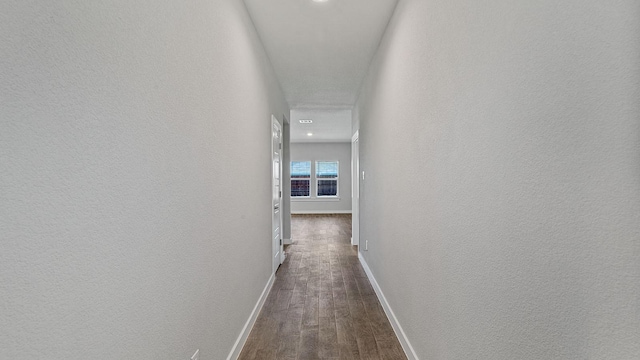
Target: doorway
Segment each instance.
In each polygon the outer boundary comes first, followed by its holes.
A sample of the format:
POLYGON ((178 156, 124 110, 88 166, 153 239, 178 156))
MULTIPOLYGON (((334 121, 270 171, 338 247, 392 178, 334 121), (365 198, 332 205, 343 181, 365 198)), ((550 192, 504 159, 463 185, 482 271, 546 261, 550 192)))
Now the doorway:
POLYGON ((272 115, 272 139, 271 143, 272 163, 272 245, 273 252, 272 254, 273 274, 284 260, 285 255, 283 250, 282 227, 283 222, 282 209, 282 128, 276 117, 272 115))

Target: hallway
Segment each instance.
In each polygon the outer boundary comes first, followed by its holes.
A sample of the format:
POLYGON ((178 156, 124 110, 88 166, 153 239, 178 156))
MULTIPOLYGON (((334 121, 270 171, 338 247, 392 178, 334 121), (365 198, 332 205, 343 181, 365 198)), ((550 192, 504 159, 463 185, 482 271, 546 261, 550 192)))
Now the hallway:
POLYGON ((295 359, 521 360, 640 360, 640 0, 493 1, 449 0, 341 0, 91 1, 5 0, 0 10, 0 359, 204 360, 295 359), (281 160, 274 163, 273 118, 282 128, 281 160), (293 217, 290 213, 353 213, 353 235, 349 215, 293 217), (280 269, 281 241, 294 240, 280 269), (358 253, 349 243, 350 234, 361 245, 358 253), (280 220, 273 215, 278 197, 280 220), (274 191, 274 179, 282 181, 281 189, 274 191))
POLYGON ((356 248, 350 245, 351 215, 292 215, 292 236, 295 242, 286 248, 287 258, 277 273, 277 278, 262 310, 240 356, 240 360, 299 359, 407 359, 358 260, 356 248))

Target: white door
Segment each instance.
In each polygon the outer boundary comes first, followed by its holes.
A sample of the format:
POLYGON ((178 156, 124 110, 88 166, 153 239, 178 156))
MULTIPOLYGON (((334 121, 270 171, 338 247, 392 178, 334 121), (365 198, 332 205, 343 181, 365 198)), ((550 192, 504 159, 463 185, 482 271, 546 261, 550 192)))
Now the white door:
POLYGON ((359 167, 359 147, 358 132, 356 132, 352 139, 352 245, 359 246, 359 190, 360 186, 359 181, 360 180, 359 175, 360 172, 359 167))
POLYGON ((280 125, 274 116, 272 116, 272 204, 272 223, 273 271, 275 272, 280 264, 284 261, 284 254, 282 240, 282 163, 282 131, 280 125))

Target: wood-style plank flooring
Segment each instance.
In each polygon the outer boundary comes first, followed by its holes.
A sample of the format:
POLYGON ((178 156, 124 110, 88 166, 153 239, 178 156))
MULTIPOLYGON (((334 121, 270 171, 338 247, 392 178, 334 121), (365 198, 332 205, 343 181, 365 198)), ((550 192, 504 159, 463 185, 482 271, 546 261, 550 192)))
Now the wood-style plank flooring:
POLYGON ((358 260, 356 247, 350 246, 351 228, 351 215, 292 215, 292 234, 293 244, 286 247, 287 258, 277 272, 274 285, 240 355, 239 360, 305 359, 341 359, 394 360, 406 359, 403 351, 365 273, 358 260))

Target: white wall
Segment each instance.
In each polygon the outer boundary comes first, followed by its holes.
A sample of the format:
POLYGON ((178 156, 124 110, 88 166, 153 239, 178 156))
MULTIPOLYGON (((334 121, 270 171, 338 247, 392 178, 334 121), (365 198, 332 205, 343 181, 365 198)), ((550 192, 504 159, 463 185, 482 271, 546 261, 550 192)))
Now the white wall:
POLYGON ((0 204, 0 359, 188 359, 198 347, 203 359, 225 359, 269 279, 271 266, 270 209, 270 114, 280 117, 289 111, 242 2, 235 0, 177 2, 165 0, 91 2, 79 1, 10 0, 2 2, 0 17, 0 204))
POLYGON ((370 240, 364 256, 420 359, 640 359, 640 41, 640 7, 636 0, 525 1, 401 0, 364 84, 356 113, 360 121, 361 167, 367 173, 361 189, 361 241, 370 240))
POLYGON ((351 209, 351 144, 343 142, 341 143, 291 143, 291 161, 311 161, 312 165, 311 192, 311 197, 307 199, 291 198, 291 213, 350 213, 351 209), (339 161, 338 199, 324 199, 316 197, 316 186, 314 181, 315 167, 315 161, 335 161, 339 161))

